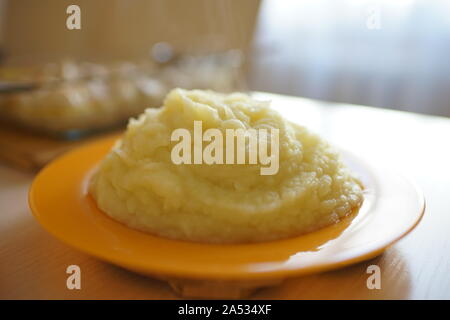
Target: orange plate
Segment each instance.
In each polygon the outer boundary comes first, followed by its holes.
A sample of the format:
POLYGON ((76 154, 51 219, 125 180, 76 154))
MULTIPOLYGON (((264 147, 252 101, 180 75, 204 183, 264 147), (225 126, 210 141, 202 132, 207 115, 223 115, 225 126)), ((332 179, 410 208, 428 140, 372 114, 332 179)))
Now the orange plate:
POLYGON ((415 186, 398 174, 380 168, 344 152, 345 161, 361 178, 365 186, 365 200, 359 212, 334 225, 312 233, 289 239, 262 243, 231 245, 204 244, 169 240, 131 229, 110 218, 99 210, 87 192, 88 179, 99 162, 107 153, 118 136, 113 136, 96 141, 68 153, 53 162, 40 172, 30 189, 29 200, 32 211, 39 222, 52 234, 69 245, 98 258, 137 272, 150 275, 191 279, 222 280, 273 280, 327 270, 340 267, 375 257, 388 247, 411 231, 419 223, 424 211, 424 198, 415 186))

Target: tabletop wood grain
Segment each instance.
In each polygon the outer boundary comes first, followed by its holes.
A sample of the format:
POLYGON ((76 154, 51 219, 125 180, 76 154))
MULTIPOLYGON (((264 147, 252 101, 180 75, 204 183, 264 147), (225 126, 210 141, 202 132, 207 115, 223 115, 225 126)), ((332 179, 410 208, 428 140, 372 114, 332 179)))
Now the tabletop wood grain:
MULTIPOLYGON (((424 218, 416 229, 377 258, 339 270, 320 274, 290 279, 277 286, 258 290, 251 298, 268 299, 450 299, 450 119, 358 106, 324 103, 318 101, 261 93, 256 93, 257 97, 272 100, 274 106, 289 114, 294 113, 297 121, 320 133, 333 142, 348 149, 389 165, 411 177, 425 193, 427 208, 424 218), (381 271, 381 289, 368 290, 366 283, 369 276, 366 272, 367 266, 377 264, 381 271)), ((30 213, 27 201, 27 191, 34 176, 0 165, 0 299, 174 299, 179 298, 165 282, 138 275, 90 257, 67 246, 44 231, 30 213), (66 267, 76 264, 81 268, 81 290, 68 290, 66 286, 66 267)))

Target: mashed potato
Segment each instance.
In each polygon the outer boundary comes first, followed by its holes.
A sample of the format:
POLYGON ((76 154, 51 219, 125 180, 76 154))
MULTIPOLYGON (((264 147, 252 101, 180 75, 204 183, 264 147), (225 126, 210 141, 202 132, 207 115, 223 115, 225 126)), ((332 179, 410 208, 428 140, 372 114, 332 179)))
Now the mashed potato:
POLYGON ((168 238, 202 242, 237 243, 274 240, 299 235, 335 223, 359 206, 363 200, 361 185, 351 174, 341 161, 338 152, 317 135, 300 126, 285 119, 265 102, 256 101, 243 94, 224 95, 208 91, 174 89, 167 97, 161 109, 148 109, 136 120, 131 120, 123 137, 101 163, 91 182, 90 191, 97 203, 98 207, 111 217, 130 227, 168 238), (204 128, 217 128, 222 131, 228 128, 279 128, 279 169, 275 175, 260 175, 260 164, 174 164, 171 159, 171 151, 176 143, 171 141, 171 134, 175 129, 185 128, 193 132, 193 121, 202 121, 204 128))

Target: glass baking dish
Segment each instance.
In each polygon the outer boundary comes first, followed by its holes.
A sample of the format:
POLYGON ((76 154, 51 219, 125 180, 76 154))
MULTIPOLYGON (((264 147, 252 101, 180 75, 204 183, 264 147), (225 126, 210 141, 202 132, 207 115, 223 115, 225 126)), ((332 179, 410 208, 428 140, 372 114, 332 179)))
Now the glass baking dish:
POLYGON ((237 49, 221 53, 198 55, 181 55, 167 59, 132 62, 116 62, 107 64, 73 61, 66 61, 35 67, 0 67, 0 81, 7 84, 29 85, 28 89, 0 93, 0 122, 11 125, 37 133, 68 139, 76 139, 86 135, 124 126, 130 117, 138 115, 146 108, 159 107, 168 91, 176 87, 205 89, 206 88, 222 92, 242 90, 242 54, 237 49))

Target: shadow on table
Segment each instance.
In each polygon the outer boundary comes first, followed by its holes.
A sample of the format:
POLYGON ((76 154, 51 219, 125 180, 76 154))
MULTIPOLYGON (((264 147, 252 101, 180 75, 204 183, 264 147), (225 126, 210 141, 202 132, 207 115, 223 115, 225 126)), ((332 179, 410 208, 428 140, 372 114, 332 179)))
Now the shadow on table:
POLYGON ((381 255, 373 259, 344 268, 319 274, 289 279, 279 286, 260 290, 251 298, 258 299, 354 299, 408 299, 410 290, 410 277, 407 264, 398 250, 393 247, 381 255), (381 273, 381 289, 368 289, 367 284, 367 280, 373 273, 367 273, 367 268, 371 265, 376 265, 380 267, 381 273))
MULTIPOLYGON (((0 242, 0 253, 2 260, 0 267, 0 299, 173 299, 177 297, 165 282, 145 277, 90 257, 69 247, 55 239, 41 228, 31 216, 4 229, 0 242), (78 265, 81 270, 81 290, 69 290, 66 285, 67 275, 66 268, 70 265, 78 265)), ((407 299, 410 291, 410 281, 408 267, 398 250, 391 248, 382 255, 374 259, 338 270, 310 276, 288 279, 281 285, 260 290, 250 297, 257 299, 407 299), (381 268, 381 290, 369 290, 366 285, 369 275, 366 271, 368 266, 374 264, 381 268)))

